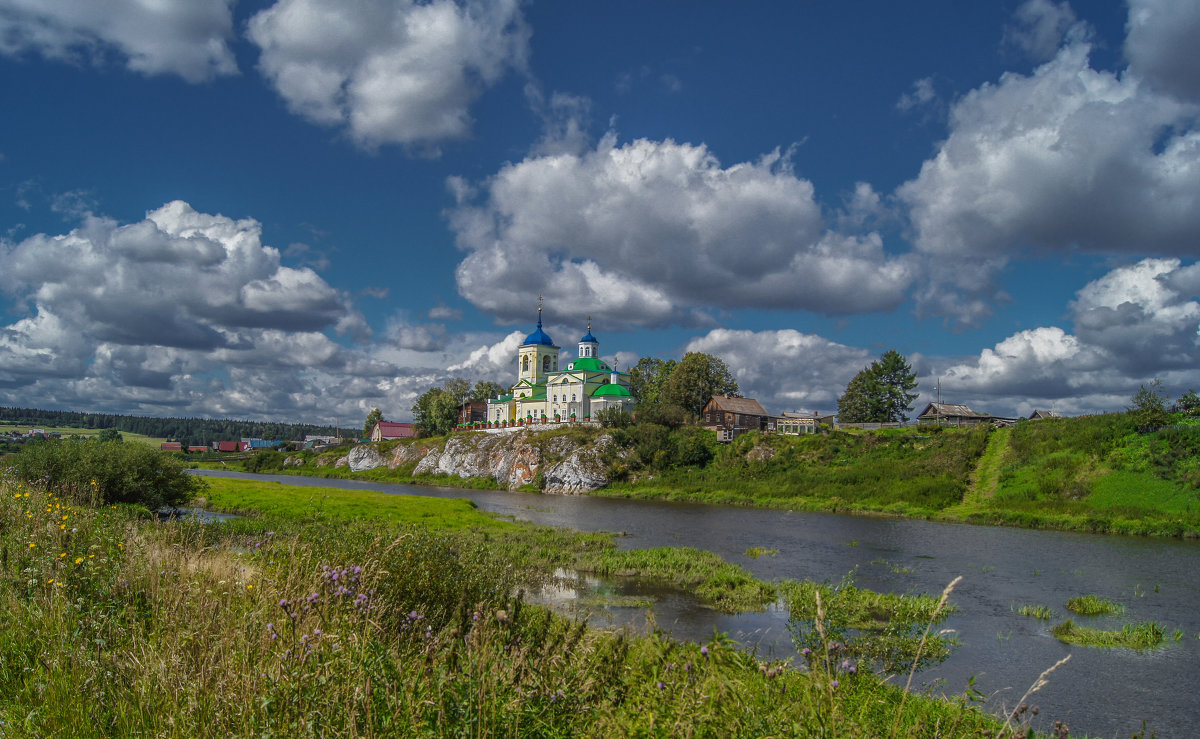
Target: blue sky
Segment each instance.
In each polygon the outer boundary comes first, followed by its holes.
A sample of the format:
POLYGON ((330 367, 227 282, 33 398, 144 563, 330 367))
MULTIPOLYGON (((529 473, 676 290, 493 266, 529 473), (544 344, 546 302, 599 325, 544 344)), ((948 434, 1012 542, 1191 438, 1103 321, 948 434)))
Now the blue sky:
POLYGON ((161 415, 232 416, 321 422, 360 418, 373 406, 404 421, 417 394, 452 376, 512 382, 516 344, 530 331, 543 295, 547 330, 569 354, 590 317, 603 354, 627 368, 641 356, 677 357, 690 350, 718 353, 769 410, 831 410, 852 375, 891 347, 912 360, 927 401, 940 377, 944 399, 1001 415, 1049 407, 1067 414, 1122 409, 1138 385, 1158 377, 1172 397, 1200 383, 1200 56, 1200 2, 766 3, 343 2, 336 0, 188 0, 145 8, 139 2, 0 1, 0 404, 161 415))

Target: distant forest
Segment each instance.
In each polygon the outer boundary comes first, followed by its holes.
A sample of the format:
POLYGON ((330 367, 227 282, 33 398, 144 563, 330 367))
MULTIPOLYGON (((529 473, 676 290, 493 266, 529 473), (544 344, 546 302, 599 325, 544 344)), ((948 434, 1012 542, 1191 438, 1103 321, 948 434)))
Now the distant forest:
POLYGON ((306 435, 336 435, 335 427, 266 422, 188 418, 159 418, 110 414, 0 407, 0 423, 15 424, 32 427, 68 427, 94 429, 111 429, 182 442, 186 445, 210 445, 212 441, 235 440, 242 438, 259 438, 269 440, 301 440, 306 435))

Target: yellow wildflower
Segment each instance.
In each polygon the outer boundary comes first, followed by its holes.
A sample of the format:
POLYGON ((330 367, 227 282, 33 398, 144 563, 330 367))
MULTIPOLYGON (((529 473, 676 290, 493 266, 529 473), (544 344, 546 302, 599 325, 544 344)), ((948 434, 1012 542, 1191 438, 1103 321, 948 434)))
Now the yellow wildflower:
POLYGON ((82 562, 83 561, 83 557, 77 557, 75 561, 75 564, 78 564, 82 562))
POLYGON ((63 558, 67 556, 67 553, 63 552, 61 554, 60 552, 59 558, 63 558))
POLYGON ((36 544, 34 543, 30 543, 29 546, 29 548, 36 548, 36 544))

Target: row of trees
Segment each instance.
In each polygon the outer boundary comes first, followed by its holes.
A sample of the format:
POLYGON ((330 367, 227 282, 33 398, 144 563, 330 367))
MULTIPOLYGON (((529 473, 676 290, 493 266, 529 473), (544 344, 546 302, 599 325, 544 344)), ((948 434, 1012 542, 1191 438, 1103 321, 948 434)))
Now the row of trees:
POLYGON ((481 401, 504 394, 506 389, 494 381, 478 381, 473 386, 469 380, 462 378, 453 378, 436 387, 431 388, 419 397, 412 407, 414 421, 419 427, 421 436, 433 436, 448 433, 454 428, 457 422, 459 409, 464 402, 481 401))
POLYGON ((335 429, 331 426, 222 419, 177 418, 161 418, 125 415, 31 409, 11 407, 0 407, 0 421, 33 427, 100 429, 120 431, 182 442, 188 445, 208 445, 213 441, 241 438, 261 438, 269 440, 301 440, 306 435, 334 435, 335 429))
POLYGON ((687 352, 680 361, 643 356, 630 371, 630 389, 636 401, 639 417, 673 426, 699 417, 708 401, 714 396, 737 393, 739 386, 736 378, 721 358, 701 352, 687 352))

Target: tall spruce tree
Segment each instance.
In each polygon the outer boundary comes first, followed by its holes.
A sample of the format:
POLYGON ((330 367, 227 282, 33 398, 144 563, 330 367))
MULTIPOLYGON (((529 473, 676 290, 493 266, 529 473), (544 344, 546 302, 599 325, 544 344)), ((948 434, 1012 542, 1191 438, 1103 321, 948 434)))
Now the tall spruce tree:
POLYGON ((912 408, 912 402, 918 397, 916 376, 906 358, 894 350, 888 350, 876 361, 858 373, 847 386, 846 391, 838 400, 839 420, 844 423, 876 423, 903 422, 912 408))

